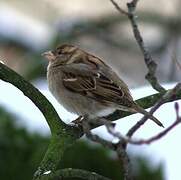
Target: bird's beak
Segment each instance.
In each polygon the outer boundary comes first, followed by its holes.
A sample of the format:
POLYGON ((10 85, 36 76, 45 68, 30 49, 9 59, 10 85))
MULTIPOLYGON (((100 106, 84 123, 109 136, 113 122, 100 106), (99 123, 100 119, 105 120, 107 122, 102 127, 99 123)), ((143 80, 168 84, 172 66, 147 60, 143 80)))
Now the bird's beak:
POLYGON ((51 61, 55 59, 55 55, 51 52, 53 51, 48 51, 41 54, 41 55, 47 59, 49 61, 51 61))

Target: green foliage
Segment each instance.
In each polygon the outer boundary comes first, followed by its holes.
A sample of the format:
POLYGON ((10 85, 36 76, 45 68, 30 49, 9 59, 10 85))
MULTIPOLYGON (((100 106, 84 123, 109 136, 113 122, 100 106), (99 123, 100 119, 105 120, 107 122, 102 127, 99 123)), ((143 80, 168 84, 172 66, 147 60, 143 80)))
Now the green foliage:
POLYGON ((42 159, 48 144, 48 138, 43 137, 37 134, 33 134, 29 133, 25 128, 19 127, 14 122, 14 118, 1 109, 0 110, 0 179, 6 180, 21 180, 25 179, 27 180, 32 178, 32 176, 39 164, 41 159, 42 159))
POLYGON ((151 166, 145 158, 141 157, 136 157, 135 159, 137 160, 135 160, 137 163, 136 162, 137 166, 137 174, 135 171, 135 180, 145 180, 146 177, 146 180, 161 180, 165 179, 163 177, 163 172, 162 167, 161 165, 157 167, 151 167, 151 166))
MULTIPOLYGON (((78 168, 96 172, 97 173, 101 175, 103 175, 110 178, 114 180, 122 180, 123 178, 123 174, 121 166, 119 160, 115 157, 117 157, 114 152, 111 152, 107 150, 101 146, 91 146, 89 145, 85 142, 79 142, 66 152, 63 160, 61 168, 78 168)), ((148 160, 146 158, 140 157, 132 157, 136 162, 135 166, 137 167, 133 168, 135 167, 132 168, 138 170, 134 172, 134 179, 137 180, 145 180, 145 178, 148 180, 164 180, 163 175, 162 166, 160 165, 161 166, 155 168, 150 165, 148 160)), ((79 180, 74 178, 73 179, 69 178, 68 180, 79 180)))
MULTIPOLYGON (((15 117, 0 108, 0 179, 7 180, 27 180, 32 179, 33 174, 36 170, 38 166, 43 157, 49 142, 49 138, 42 136, 38 134, 34 134, 29 132, 24 128, 19 126, 15 121, 15 117)), ((85 141, 78 141, 75 145, 70 148, 65 154, 60 168, 78 168, 96 172, 100 174, 108 177, 114 180, 121 180, 123 176, 121 170, 122 169, 120 164, 114 153, 107 150, 101 146, 90 145, 85 141)), ((162 170, 161 166, 156 169, 149 166, 149 163, 145 159, 141 158, 136 158, 136 165, 135 180, 145 180, 145 178, 148 180, 163 180, 162 170)), ((75 178, 69 178, 69 180, 79 180, 75 178)))
POLYGON ((111 154, 111 152, 100 146, 91 146, 89 145, 85 142, 80 142, 75 144, 72 148, 68 150, 65 154, 61 168, 76 168, 83 169, 95 172, 101 175, 103 175, 112 179, 119 179, 121 180, 122 174, 121 169, 122 169, 120 164, 116 158, 115 154, 111 154))

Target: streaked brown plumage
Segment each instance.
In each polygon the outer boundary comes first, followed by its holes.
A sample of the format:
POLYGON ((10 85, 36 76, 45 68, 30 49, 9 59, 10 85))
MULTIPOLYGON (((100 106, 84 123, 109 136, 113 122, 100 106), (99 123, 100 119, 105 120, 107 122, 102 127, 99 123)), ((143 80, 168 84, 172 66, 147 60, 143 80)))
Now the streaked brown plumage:
MULTIPOLYGON (((88 115, 93 118, 96 117, 108 115, 117 109, 124 110, 122 111, 138 112, 148 116, 148 112, 146 111, 134 102, 132 97, 127 86, 111 68, 107 65, 99 58, 86 52, 79 48, 75 46, 71 45, 61 45, 54 50, 43 53, 44 56, 49 60, 49 64, 47 70, 47 77, 50 90, 57 100, 69 111, 81 116, 88 115)), ((149 116, 152 120, 160 126, 163 126, 161 122, 154 117, 153 116, 149 116)))

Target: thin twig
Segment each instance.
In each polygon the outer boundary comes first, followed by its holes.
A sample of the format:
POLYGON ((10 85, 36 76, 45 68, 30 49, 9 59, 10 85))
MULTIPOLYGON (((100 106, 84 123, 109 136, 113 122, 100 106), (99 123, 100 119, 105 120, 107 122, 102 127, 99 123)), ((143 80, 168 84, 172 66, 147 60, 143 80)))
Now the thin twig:
POLYGON ((133 178, 131 170, 131 165, 129 157, 126 151, 126 149, 124 145, 125 144, 121 142, 117 144, 116 149, 117 154, 120 161, 123 167, 124 180, 133 180, 133 178))
POLYGON ((178 60, 175 54, 173 54, 172 59, 172 60, 176 65, 180 71, 181 73, 181 64, 178 60))
MULTIPOLYGON (((90 125, 90 121, 87 117, 82 121, 82 125, 85 135, 86 133, 87 138, 93 141, 103 145, 104 146, 110 149, 115 151, 117 154, 121 164, 122 167, 123 165, 123 169, 124 179, 126 180, 130 180, 134 179, 132 177, 130 165, 130 161, 124 145, 124 144, 121 143, 115 144, 111 142, 104 139, 103 139, 97 135, 92 134, 90 130, 91 126, 90 125)), ((114 126, 108 121, 104 119, 100 118, 99 121, 103 121, 100 123, 105 123, 107 127, 112 126, 110 127, 114 126)))
POLYGON ((133 0, 129 3, 127 3, 128 11, 129 12, 124 11, 114 0, 110 0, 114 6, 119 12, 121 14, 125 15, 129 18, 132 28, 134 36, 138 45, 139 46, 142 53, 143 54, 145 63, 148 69, 148 72, 146 76, 145 77, 150 83, 154 89, 160 92, 165 92, 165 90, 159 83, 156 76, 155 76, 157 65, 155 61, 153 59, 151 55, 147 49, 145 45, 142 37, 137 24, 136 19, 137 18, 134 13, 138 2, 138 0, 133 0))
POLYGON ((138 1, 134 1, 134 0, 130 3, 127 3, 128 10, 129 14, 128 17, 130 20, 132 27, 133 33, 138 45, 139 45, 140 49, 142 52, 144 57, 145 63, 148 69, 148 72, 146 76, 145 76, 146 78, 150 83, 154 89, 160 92, 164 92, 165 90, 159 83, 155 75, 157 66, 156 62, 153 59, 151 55, 147 49, 145 45, 142 37, 137 24, 136 19, 137 18, 134 13, 138 1))
POLYGON ((146 140, 143 139, 139 140, 135 140, 130 138, 126 136, 121 135, 119 132, 117 132, 112 128, 109 129, 109 133, 117 138, 121 141, 123 141, 130 144, 139 145, 149 144, 153 143, 153 142, 158 140, 162 138, 163 137, 175 127, 180 123, 181 123, 181 117, 179 117, 177 112, 176 111, 177 116, 176 121, 171 124, 170 126, 160 133, 159 133, 156 135, 146 140))
POLYGON ((171 125, 162 132, 152 137, 147 140, 127 140, 128 143, 138 145, 148 144, 153 143, 153 142, 158 140, 164 136, 169 132, 180 123, 181 123, 181 118, 178 119, 171 125))
POLYGON ((127 12, 118 5, 114 0, 110 0, 111 2, 114 6, 120 13, 125 15, 128 16, 128 12, 127 12))
MULTIPOLYGON (((181 83, 178 83, 172 90, 168 91, 165 95, 161 97, 159 101, 157 102, 153 108, 152 107, 149 113, 151 115, 163 104, 167 101, 171 100, 169 99, 174 99, 175 94, 179 91, 181 90, 181 83)), ((141 120, 136 123, 128 132, 127 135, 128 137, 132 137, 135 132, 147 121, 148 117, 149 116, 144 116, 141 120)))
POLYGON ((115 150, 115 147, 113 143, 104 139, 103 139, 97 135, 91 133, 90 129, 91 131, 91 128, 90 123, 88 117, 85 117, 82 121, 82 125, 83 131, 88 139, 89 139, 93 141, 103 145, 104 146, 109 148, 110 149, 115 150))
POLYGON ((179 106, 177 102, 175 104, 176 117, 176 121, 163 131, 152 137, 147 140, 139 140, 135 141, 130 139, 128 142, 132 144, 139 145, 145 144, 149 144, 163 137, 164 136, 175 127, 180 123, 181 123, 181 117, 179 117, 179 106))

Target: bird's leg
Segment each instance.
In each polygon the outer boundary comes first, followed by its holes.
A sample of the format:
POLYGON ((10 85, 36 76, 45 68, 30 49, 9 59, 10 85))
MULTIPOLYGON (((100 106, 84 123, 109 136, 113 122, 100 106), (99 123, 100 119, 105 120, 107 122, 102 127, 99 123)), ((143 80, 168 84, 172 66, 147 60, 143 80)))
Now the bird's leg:
POLYGON ((80 116, 71 122, 74 124, 78 126, 80 126, 81 125, 84 118, 84 116, 80 115, 82 116, 80 116))

